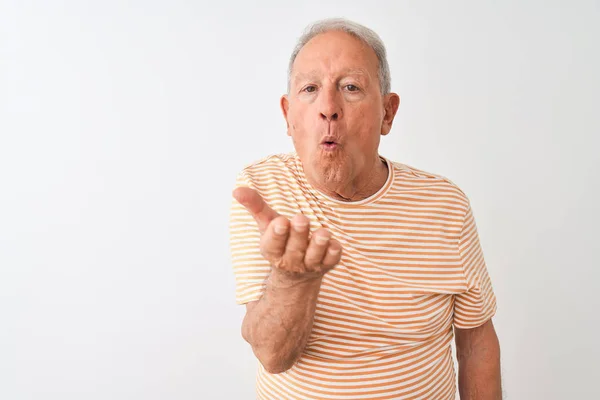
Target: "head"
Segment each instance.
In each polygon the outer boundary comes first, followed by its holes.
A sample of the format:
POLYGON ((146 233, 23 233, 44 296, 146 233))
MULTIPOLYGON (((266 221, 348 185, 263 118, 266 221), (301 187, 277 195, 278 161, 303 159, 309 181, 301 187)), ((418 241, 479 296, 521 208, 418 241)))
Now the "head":
POLYGON ((308 28, 300 39, 290 59, 288 79, 288 93, 281 98, 281 107, 287 123, 287 131, 302 162, 307 178, 317 185, 334 191, 338 188, 361 185, 361 180, 369 179, 374 168, 381 167, 378 150, 381 136, 389 134, 400 101, 399 96, 390 92, 390 74, 384 45, 377 34, 364 26, 342 19, 331 19, 318 22, 308 28))

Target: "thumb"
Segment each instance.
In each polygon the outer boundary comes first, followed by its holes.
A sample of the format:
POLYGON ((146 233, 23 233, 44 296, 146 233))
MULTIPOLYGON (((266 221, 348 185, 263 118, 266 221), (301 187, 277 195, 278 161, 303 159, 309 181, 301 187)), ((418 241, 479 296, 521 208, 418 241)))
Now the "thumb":
POLYGON ((259 230, 262 234, 272 220, 280 215, 270 207, 264 200, 256 190, 246 187, 238 187, 232 193, 234 198, 248 210, 257 222, 259 230))

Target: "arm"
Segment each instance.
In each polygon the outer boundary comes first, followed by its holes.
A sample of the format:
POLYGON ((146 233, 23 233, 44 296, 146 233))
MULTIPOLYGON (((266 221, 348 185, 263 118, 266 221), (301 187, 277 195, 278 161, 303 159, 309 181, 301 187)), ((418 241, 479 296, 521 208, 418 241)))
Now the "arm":
POLYGON ((327 229, 318 229, 310 236, 309 219, 302 215, 296 215, 291 221, 272 210, 255 190, 243 187, 235 189, 233 195, 252 215, 256 221, 261 235, 260 244, 260 253, 270 264, 271 268, 262 297, 257 301, 247 303, 246 315, 242 325, 242 336, 252 346, 253 352, 269 373, 280 373, 286 371, 298 360, 305 347, 311 332, 322 277, 340 261, 342 248, 327 229))
POLYGON ((265 293, 259 301, 247 303, 247 311, 242 326, 242 336, 252 347, 254 353, 268 372, 273 373, 283 372, 291 367, 297 361, 305 347, 311 331, 317 298, 321 282, 321 277, 292 285, 282 284, 272 273, 267 282, 265 293))
POLYGON ((499 342, 492 321, 490 320, 484 324, 478 327, 470 329, 461 329, 455 328, 455 333, 457 356, 459 367, 459 391, 461 400, 502 400, 500 368, 500 351, 499 342))

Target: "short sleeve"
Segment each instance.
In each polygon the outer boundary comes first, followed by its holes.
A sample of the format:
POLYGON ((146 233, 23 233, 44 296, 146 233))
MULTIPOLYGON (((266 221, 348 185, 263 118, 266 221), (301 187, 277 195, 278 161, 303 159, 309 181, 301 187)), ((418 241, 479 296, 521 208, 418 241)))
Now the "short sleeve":
POLYGON ((480 243, 476 224, 470 204, 465 216, 458 244, 461 262, 467 286, 466 292, 455 295, 454 310, 454 326, 461 329, 470 329, 482 325, 495 315, 497 307, 496 300, 480 243))
MULTIPOLYGON (((230 209, 229 234, 231 258, 235 280, 235 296, 237 304, 243 304, 260 299, 264 293, 265 281, 271 270, 269 262, 260 254, 260 234, 257 223, 249 212, 238 202, 233 197, 230 209)), ((237 176, 235 186, 253 187, 243 171, 237 176)))

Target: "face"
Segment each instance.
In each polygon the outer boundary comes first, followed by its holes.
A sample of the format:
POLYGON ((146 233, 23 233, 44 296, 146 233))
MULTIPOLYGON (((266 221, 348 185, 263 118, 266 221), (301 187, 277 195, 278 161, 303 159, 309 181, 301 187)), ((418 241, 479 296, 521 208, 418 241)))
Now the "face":
POLYGON ((333 31, 316 36, 302 48, 293 64, 289 93, 281 98, 281 107, 287 123, 288 135, 292 137, 295 148, 302 162, 306 176, 318 185, 333 189, 352 184, 361 179, 368 179, 371 170, 379 163, 378 148, 381 136, 389 133, 399 102, 399 97, 395 94, 382 95, 378 75, 378 60, 374 51, 360 40, 344 32, 333 31))

